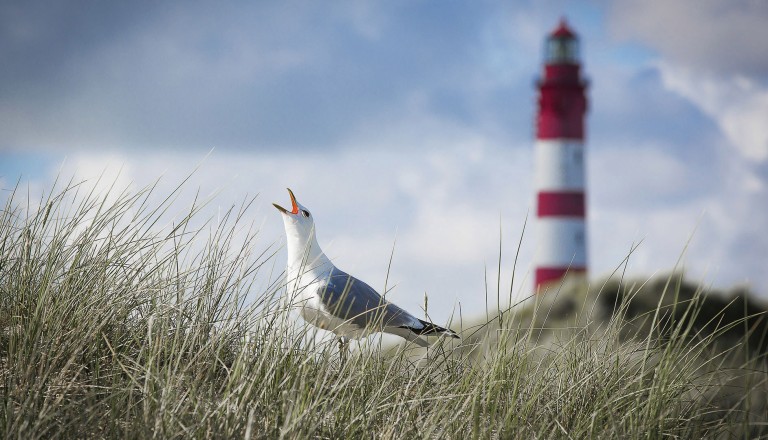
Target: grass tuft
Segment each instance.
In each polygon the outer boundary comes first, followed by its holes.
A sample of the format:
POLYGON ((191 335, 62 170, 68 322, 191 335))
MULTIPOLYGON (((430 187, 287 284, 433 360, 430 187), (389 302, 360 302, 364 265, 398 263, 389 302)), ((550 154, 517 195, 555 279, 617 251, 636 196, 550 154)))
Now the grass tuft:
POLYGON ((178 190, 153 206, 154 188, 100 196, 72 182, 63 190, 34 203, 13 192, 0 215, 0 432, 7 438, 658 438, 737 438, 767 436, 764 312, 745 300, 724 301, 720 310, 709 308, 704 291, 669 276, 663 302, 643 293, 651 283, 606 282, 599 290, 577 284, 519 307, 504 316, 490 316, 477 326, 461 322, 462 341, 438 340, 426 355, 403 347, 363 346, 341 364, 333 345, 312 337, 312 330, 296 325, 280 300, 282 284, 270 271, 275 264, 273 245, 258 251, 257 232, 245 223, 250 200, 223 213, 216 222, 199 220, 201 204, 196 203, 183 215, 170 215, 178 190))

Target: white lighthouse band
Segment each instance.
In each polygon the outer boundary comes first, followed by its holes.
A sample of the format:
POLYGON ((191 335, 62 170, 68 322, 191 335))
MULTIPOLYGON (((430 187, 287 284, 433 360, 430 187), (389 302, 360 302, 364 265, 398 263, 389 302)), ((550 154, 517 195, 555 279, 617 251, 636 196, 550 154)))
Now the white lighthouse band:
POLYGON ((565 217, 545 217, 539 219, 537 226, 539 242, 537 257, 537 268, 561 269, 566 271, 570 269, 573 274, 587 267, 586 236, 585 219, 576 217, 571 218, 565 217))
POLYGON ((582 140, 553 139, 555 140, 537 140, 535 147, 535 185, 537 192, 544 191, 563 191, 574 190, 583 191, 585 186, 584 146, 582 140))

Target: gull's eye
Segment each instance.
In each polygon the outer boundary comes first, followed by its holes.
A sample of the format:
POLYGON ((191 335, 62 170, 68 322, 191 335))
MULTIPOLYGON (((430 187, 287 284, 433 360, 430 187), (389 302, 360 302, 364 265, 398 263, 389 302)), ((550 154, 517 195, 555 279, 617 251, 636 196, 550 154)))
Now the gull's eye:
POLYGON ((308 218, 310 217, 310 213, 306 210, 302 210, 301 212, 304 217, 308 218))

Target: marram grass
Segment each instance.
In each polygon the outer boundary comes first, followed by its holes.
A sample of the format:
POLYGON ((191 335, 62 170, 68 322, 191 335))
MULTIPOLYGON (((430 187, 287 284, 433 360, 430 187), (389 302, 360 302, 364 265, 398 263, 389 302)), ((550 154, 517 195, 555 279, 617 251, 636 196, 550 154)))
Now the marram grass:
MULTIPOLYGON (((615 302, 618 313, 597 325, 595 316, 585 312, 543 337, 535 306, 510 313, 511 319, 490 321, 475 327, 459 322, 464 337, 460 342, 439 341, 426 353, 405 348, 364 345, 341 364, 334 343, 319 342, 282 307, 280 275, 272 246, 259 247, 257 233, 246 225, 248 203, 232 209, 215 222, 200 218, 198 205, 173 218, 175 192, 152 206, 152 189, 98 197, 74 184, 36 203, 12 193, 0 214, 0 392, 1 401, 0 434, 6 438, 252 438, 424 438, 447 439, 483 438, 753 438, 767 435, 765 409, 767 375, 763 356, 738 342, 725 347, 717 343, 719 335, 738 323, 723 324, 705 334, 688 319, 668 320, 660 302, 654 312, 626 318, 629 302, 615 302), (650 330, 629 338, 626 330, 643 317, 650 330)), ((690 316, 700 313, 695 298, 678 305, 690 316)), ((675 297, 675 282, 666 294, 675 297)))

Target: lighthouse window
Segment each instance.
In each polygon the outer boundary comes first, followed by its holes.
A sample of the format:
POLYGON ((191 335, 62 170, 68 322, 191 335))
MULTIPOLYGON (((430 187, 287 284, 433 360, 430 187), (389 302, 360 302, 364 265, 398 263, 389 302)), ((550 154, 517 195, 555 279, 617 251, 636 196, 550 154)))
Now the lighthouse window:
POLYGON ((547 54, 546 61, 550 63, 575 63, 578 59, 578 42, 576 39, 568 37, 556 37, 548 39, 546 54, 547 54))

